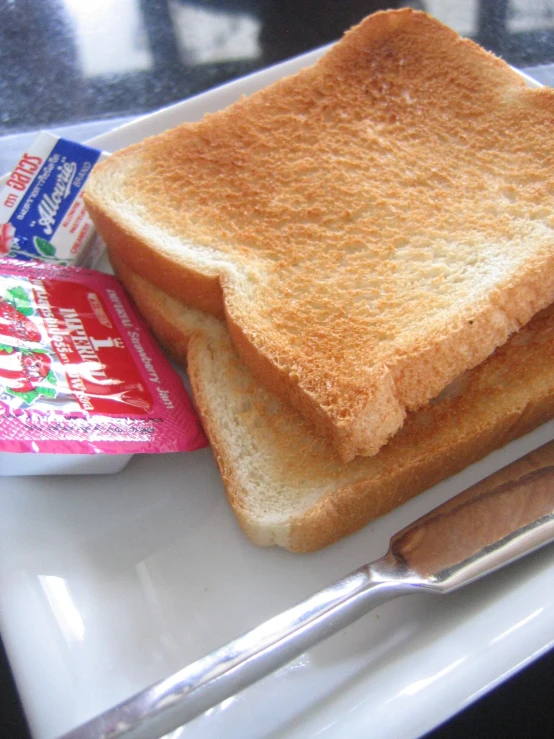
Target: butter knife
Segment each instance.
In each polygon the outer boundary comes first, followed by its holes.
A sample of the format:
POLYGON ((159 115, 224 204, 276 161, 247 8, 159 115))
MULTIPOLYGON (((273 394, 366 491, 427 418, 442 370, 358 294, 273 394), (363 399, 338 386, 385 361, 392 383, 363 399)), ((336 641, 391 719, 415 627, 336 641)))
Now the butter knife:
POLYGON ((274 617, 231 642, 66 734, 61 739, 157 739, 262 678, 387 600, 417 592, 446 594, 474 581, 554 540, 554 445, 552 441, 468 489, 416 521, 392 537, 388 551, 382 558, 359 568, 290 609, 274 617))

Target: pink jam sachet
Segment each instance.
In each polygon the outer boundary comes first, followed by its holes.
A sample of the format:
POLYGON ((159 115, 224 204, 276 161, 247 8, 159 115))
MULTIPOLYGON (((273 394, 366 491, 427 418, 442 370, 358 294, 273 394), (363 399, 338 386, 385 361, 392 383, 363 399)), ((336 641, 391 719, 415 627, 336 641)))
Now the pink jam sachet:
POLYGON ((163 353, 116 278, 100 272, 79 268, 2 258, 0 262, 0 451, 75 454, 123 454, 191 451, 206 446, 208 442, 183 382, 163 353))

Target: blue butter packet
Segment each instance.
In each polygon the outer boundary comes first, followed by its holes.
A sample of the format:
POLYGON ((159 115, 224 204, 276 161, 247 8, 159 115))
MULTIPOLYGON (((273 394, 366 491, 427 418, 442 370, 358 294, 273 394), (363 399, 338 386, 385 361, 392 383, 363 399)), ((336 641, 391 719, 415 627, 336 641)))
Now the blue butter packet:
POLYGON ((43 132, 36 138, 7 179, 0 193, 0 256, 6 256, 91 267, 103 250, 103 245, 86 210, 82 195, 83 188, 93 167, 105 155, 99 150, 43 132))

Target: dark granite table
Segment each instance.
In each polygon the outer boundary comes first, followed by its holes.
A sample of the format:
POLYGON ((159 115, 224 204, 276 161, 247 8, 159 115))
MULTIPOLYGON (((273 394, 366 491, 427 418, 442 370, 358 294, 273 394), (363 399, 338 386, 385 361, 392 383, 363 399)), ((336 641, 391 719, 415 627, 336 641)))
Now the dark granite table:
MULTIPOLYGON (((381 8, 411 5, 424 9, 547 84, 554 84, 554 1, 499 0, 391 3, 368 0, 197 0, 117 0, 97 4, 83 0, 0 0, 0 172, 6 171, 36 129, 51 128, 82 139, 120 123, 131 116, 150 111, 333 40, 368 13, 381 8)), ((433 739, 460 737, 544 737, 554 735, 554 655, 550 653, 432 734, 433 739)), ((0 737, 13 738, 26 735, 25 724, 5 656, 0 652, 0 737)))

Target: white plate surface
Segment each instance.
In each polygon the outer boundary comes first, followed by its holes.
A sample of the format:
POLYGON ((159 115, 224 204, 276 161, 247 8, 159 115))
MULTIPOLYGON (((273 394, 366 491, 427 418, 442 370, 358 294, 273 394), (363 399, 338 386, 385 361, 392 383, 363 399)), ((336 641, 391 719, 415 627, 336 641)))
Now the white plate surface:
MULTIPOLYGON (((52 739, 167 675, 366 562, 383 555, 391 534, 462 489, 554 436, 553 422, 424 494, 335 546, 313 555, 295 555, 276 549, 260 550, 245 539, 230 512, 211 451, 154 457, 136 457, 119 475, 4 479, 0 483, 0 626, 35 739, 52 739)), ((471 587, 447 597, 411 596, 386 604, 283 669, 171 734, 171 739, 336 737, 393 739, 420 737, 554 644, 554 550, 551 546, 471 587)), ((314 60, 318 51, 166 109, 97 139, 96 144, 111 152, 184 120, 193 120, 314 60)))

